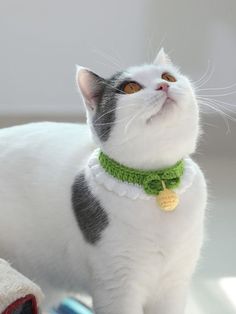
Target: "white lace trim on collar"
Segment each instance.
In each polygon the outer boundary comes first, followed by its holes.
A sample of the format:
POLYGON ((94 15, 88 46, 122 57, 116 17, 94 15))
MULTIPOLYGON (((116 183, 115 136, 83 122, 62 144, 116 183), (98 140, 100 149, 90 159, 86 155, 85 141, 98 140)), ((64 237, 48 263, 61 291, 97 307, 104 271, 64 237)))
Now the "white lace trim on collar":
MULTIPOLYGON (((97 148, 91 156, 88 162, 88 167, 91 174, 96 183, 102 185, 106 189, 122 197, 126 197, 134 200, 136 199, 149 200, 155 198, 155 196, 149 195, 144 192, 142 187, 139 186, 139 185, 123 182, 117 179, 105 172, 105 171, 100 164, 98 159, 99 151, 97 148)), ((185 166, 183 177, 182 175, 180 186, 173 190, 179 195, 183 193, 192 185, 194 177, 196 173, 196 168, 194 164, 190 158, 184 158, 185 166)))

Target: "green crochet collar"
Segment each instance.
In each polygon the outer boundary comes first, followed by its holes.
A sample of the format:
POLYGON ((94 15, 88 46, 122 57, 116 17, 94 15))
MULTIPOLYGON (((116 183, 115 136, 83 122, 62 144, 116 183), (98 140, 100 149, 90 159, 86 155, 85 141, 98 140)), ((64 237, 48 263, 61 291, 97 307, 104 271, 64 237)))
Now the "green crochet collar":
POLYGON ((152 195, 158 195, 165 187, 169 189, 173 189, 179 187, 181 177, 184 171, 184 162, 185 161, 181 160, 171 167, 163 169, 157 170, 141 170, 128 167, 121 164, 112 159, 105 154, 100 150, 99 157, 99 161, 104 170, 109 174, 117 179, 121 181, 138 185, 142 187, 147 194, 152 195))

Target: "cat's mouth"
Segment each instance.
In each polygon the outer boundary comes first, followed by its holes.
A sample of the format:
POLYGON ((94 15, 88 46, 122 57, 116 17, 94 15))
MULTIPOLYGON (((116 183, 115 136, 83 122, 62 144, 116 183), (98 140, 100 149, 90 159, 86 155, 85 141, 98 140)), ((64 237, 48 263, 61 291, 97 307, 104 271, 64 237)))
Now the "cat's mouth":
POLYGON ((152 122, 156 117, 161 115, 164 111, 168 110, 168 106, 172 105, 172 104, 176 103, 176 101, 170 97, 168 96, 164 101, 161 107, 157 112, 153 114, 146 120, 146 124, 148 124, 152 122))

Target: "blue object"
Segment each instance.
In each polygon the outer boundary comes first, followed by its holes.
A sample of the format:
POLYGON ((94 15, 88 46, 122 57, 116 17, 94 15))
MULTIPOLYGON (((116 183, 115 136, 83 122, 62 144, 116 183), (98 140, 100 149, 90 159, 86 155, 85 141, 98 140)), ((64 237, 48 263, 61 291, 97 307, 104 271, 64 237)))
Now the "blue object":
POLYGON ((54 308, 50 310, 50 314, 93 314, 93 313, 92 309, 87 306, 83 303, 77 299, 72 297, 68 297, 63 300, 58 307, 59 308, 54 308))

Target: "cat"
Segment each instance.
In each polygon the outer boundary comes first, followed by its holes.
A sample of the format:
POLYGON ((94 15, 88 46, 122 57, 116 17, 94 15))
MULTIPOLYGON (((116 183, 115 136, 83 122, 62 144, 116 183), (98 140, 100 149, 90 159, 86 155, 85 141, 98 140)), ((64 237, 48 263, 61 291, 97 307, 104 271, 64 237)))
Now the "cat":
POLYGON ((198 259, 203 241, 205 208, 207 203, 207 189, 203 173, 198 166, 189 156, 195 151, 200 132, 199 110, 192 84, 172 62, 162 48, 153 63, 134 66, 105 79, 86 68, 78 67, 76 80, 85 105, 87 116, 87 125, 44 122, 12 127, 0 130, 0 257, 8 260, 20 271, 41 286, 46 296, 46 305, 63 291, 86 292, 92 295, 95 314, 183 314, 190 281, 198 259), (148 194, 141 185, 118 179, 109 173, 100 162, 100 150, 107 159, 127 168, 140 171, 167 169, 183 160, 184 168, 179 185, 174 190, 180 202, 174 210, 168 211, 161 207, 155 195, 148 194))

